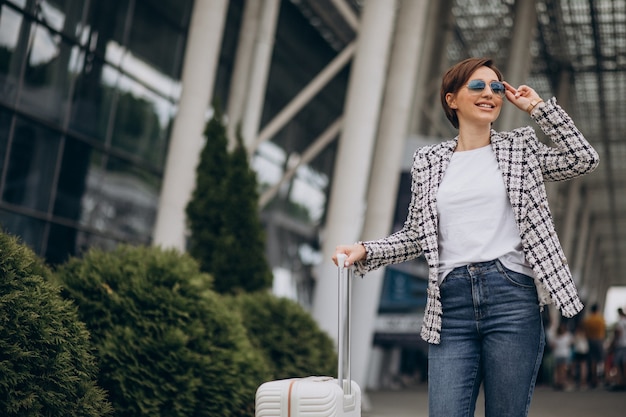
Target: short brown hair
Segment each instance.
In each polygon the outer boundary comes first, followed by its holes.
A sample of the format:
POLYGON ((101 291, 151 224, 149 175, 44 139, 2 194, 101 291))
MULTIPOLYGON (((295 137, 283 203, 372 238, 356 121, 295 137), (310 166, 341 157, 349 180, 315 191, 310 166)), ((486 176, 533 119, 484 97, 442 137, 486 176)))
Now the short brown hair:
POLYGON ((446 95, 449 93, 455 94, 469 81, 469 77, 479 68, 483 66, 490 68, 496 73, 498 80, 502 81, 503 77, 499 69, 494 64, 492 59, 488 58, 469 58, 459 62, 450 68, 443 76, 440 93, 442 106, 447 117, 455 128, 459 129, 459 123, 456 111, 449 106, 446 100, 446 95))

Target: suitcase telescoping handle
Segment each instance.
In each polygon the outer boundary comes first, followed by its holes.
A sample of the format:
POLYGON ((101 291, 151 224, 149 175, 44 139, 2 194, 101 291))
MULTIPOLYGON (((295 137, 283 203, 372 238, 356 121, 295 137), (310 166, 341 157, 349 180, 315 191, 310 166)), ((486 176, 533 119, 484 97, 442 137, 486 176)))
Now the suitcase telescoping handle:
POLYGON ((351 339, 350 335, 351 307, 351 303, 352 293, 351 288, 353 267, 345 267, 345 263, 347 258, 346 254, 341 253, 337 254, 338 272, 338 364, 338 382, 344 391, 344 395, 351 395, 351 363, 350 359, 351 355, 350 346, 351 339))

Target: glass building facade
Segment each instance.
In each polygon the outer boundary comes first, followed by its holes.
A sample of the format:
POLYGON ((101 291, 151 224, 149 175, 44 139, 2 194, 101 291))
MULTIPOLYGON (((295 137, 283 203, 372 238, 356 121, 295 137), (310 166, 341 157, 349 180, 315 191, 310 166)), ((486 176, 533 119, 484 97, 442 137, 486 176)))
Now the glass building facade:
MULTIPOLYGON (((94 246, 109 249, 120 243, 151 244, 164 171, 168 141, 181 92, 180 76, 194 0, 5 0, 0 2, 0 201, 0 223, 5 231, 18 236, 52 265, 94 246)), ((336 146, 333 140, 315 159, 299 167, 295 174, 263 208, 262 217, 267 233, 267 254, 278 280, 287 274, 289 283, 297 283, 292 296, 309 305, 313 284, 312 267, 320 262, 319 241, 331 183, 336 146)), ((344 27, 334 35, 316 23, 317 14, 304 3, 281 0, 260 128, 272 120, 357 34, 344 27)), ((258 174, 261 193, 277 184, 294 160, 342 113, 350 70, 347 64, 278 134, 258 148, 251 161, 258 174)), ((245 4, 244 0, 229 0, 214 89, 215 102, 227 109, 245 4)))
POLYGON ((193 0, 12 0, 0 2, 0 220, 3 230, 18 235, 40 255, 52 263, 58 263, 90 246, 109 248, 120 242, 149 243, 155 218, 169 132, 180 92, 181 66, 193 0))

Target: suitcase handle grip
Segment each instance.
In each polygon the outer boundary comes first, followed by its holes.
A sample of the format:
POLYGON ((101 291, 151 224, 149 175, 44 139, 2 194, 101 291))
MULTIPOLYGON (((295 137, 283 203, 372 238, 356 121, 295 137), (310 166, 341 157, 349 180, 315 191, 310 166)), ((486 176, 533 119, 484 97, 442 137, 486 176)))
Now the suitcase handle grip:
POLYGON ((347 258, 347 254, 337 253, 338 275, 338 366, 338 382, 344 391, 344 395, 351 395, 351 371, 350 350, 351 334, 350 330, 351 312, 351 303, 352 293, 351 289, 353 266, 345 267, 345 263, 347 258))

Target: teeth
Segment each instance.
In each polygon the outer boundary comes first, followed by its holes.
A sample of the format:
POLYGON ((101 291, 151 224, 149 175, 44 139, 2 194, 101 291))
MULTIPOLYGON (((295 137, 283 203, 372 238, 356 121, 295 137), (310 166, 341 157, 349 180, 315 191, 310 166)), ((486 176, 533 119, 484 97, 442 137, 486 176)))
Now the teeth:
POLYGON ((492 108, 492 106, 487 104, 479 104, 478 106, 482 107, 491 108, 492 108))

